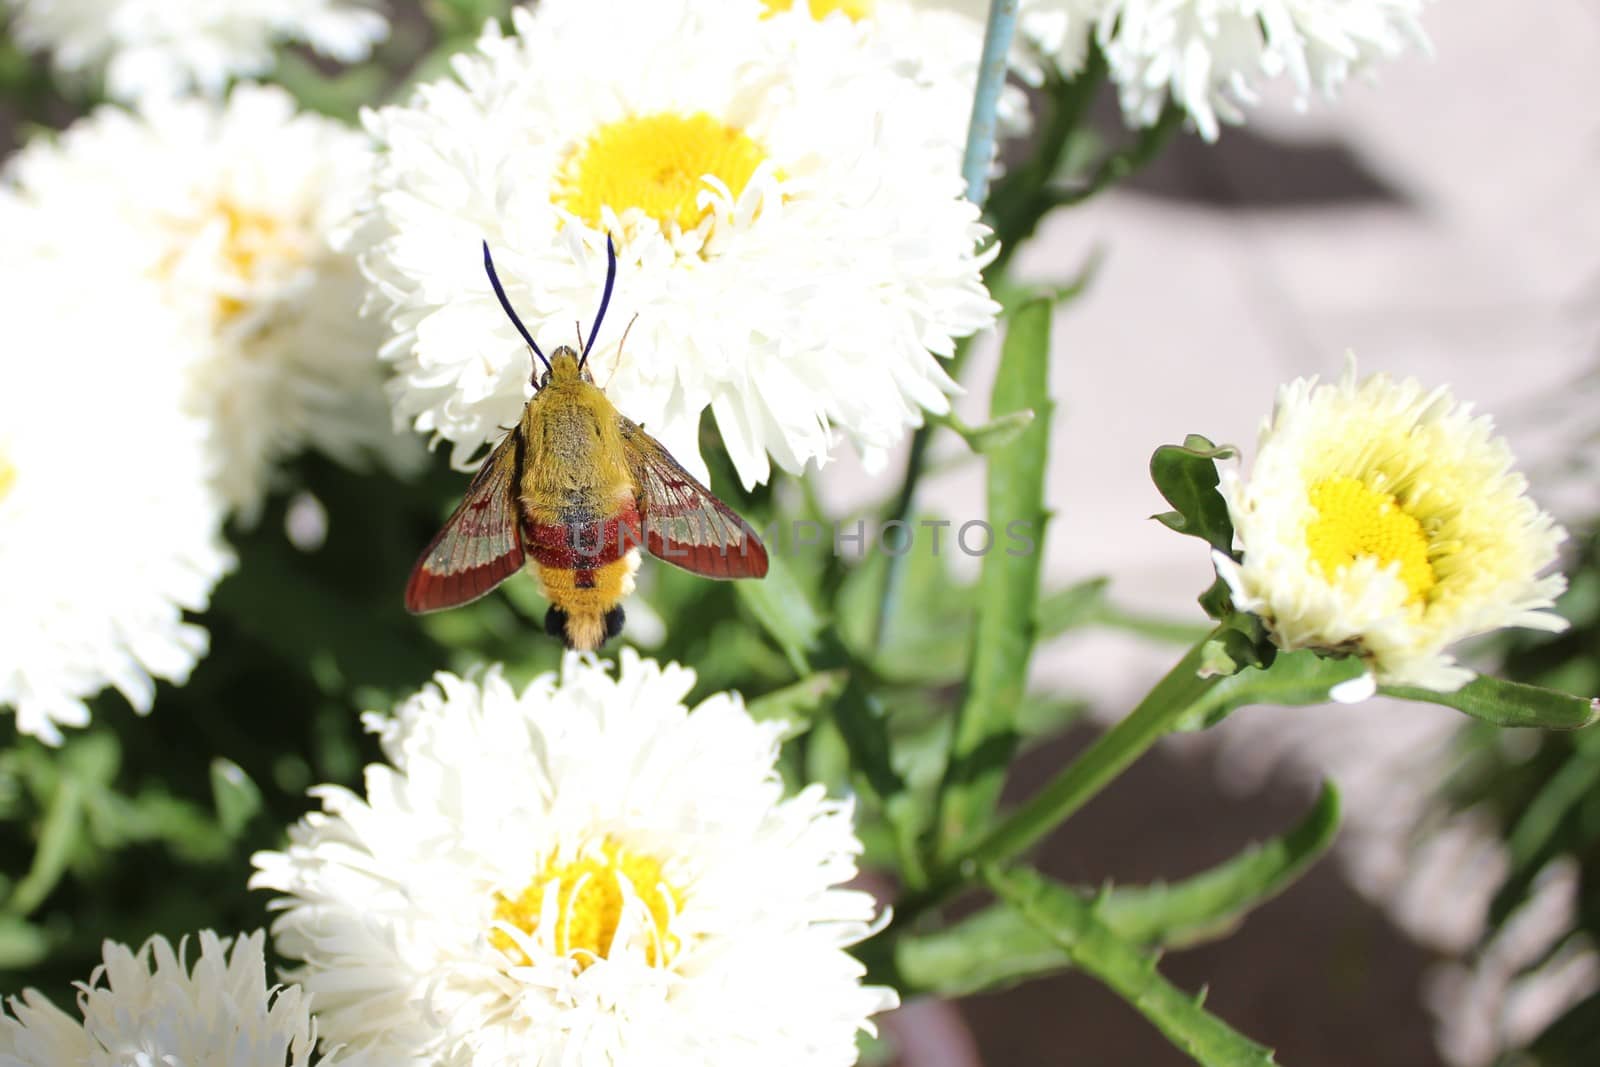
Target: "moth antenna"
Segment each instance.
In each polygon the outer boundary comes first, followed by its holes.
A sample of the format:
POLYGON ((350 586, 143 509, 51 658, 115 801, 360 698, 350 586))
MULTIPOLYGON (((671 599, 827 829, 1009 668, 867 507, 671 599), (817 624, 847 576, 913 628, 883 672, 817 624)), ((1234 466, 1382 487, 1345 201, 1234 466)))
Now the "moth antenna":
POLYGON ((611 299, 617 268, 617 260, 612 237, 607 233, 607 251, 608 259, 607 276, 599 309, 589 335, 587 343, 583 345, 583 350, 579 365, 580 369, 587 360, 596 336, 611 299))
POLYGON ((516 328, 533 352, 544 365, 547 371, 551 371, 551 365, 515 312, 496 273, 489 247, 485 239, 483 246, 485 270, 500 304, 516 328))
POLYGON ((631 318, 625 329, 623 337, 619 342, 617 358, 603 388, 608 388, 610 383, 621 364, 623 348, 632 328, 638 317, 637 311, 631 318))

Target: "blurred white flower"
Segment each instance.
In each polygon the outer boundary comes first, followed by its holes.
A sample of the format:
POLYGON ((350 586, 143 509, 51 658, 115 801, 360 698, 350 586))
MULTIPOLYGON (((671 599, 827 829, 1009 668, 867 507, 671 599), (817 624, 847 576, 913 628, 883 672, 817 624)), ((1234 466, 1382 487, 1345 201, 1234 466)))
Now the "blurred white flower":
POLYGON ((377 453, 402 468, 418 451, 413 440, 395 433, 382 388, 381 325, 358 316, 364 285, 352 258, 329 248, 330 232, 351 211, 369 176, 370 152, 364 136, 322 116, 296 113, 291 97, 280 89, 244 86, 222 104, 193 99, 154 102, 138 115, 108 106, 77 122, 55 141, 35 141, 13 160, 9 174, 22 199, 38 214, 45 241, 65 262, 93 263, 106 284, 141 287, 170 314, 177 341, 158 358, 187 365, 186 403, 208 423, 218 456, 216 470, 221 493, 245 522, 254 520, 283 460, 309 446, 352 466, 377 453))
MULTIPOLYGON (((9 1000, 10 1016, 0 1010, 0 1063, 18 1067, 311 1067, 316 1034, 306 999, 297 987, 267 987, 262 932, 229 940, 206 930, 198 935, 200 954, 190 967, 184 941, 176 949, 162 937, 154 937, 136 952, 113 941, 103 943, 103 961, 87 982, 77 984, 80 1021, 31 989, 9 1000)), ((315 1062, 332 1067, 334 1060, 322 1057, 315 1062)))
POLYGON ((1203 138, 1215 141, 1222 122, 1241 123, 1245 106, 1257 103, 1259 83, 1287 76, 1301 104, 1315 93, 1332 100, 1350 76, 1365 71, 1375 60, 1395 58, 1411 50, 1427 52, 1428 42, 1419 20, 1425 0, 1024 0, 1023 30, 1068 76, 1081 69, 1091 37, 1103 48, 1128 123, 1139 127, 1153 125, 1170 99, 1186 112, 1203 138))
POLYGON ((893 990, 861 986, 862 968, 844 949, 868 934, 876 905, 866 893, 838 888, 856 873, 852 809, 814 786, 786 799, 775 768, 781 726, 753 722, 736 695, 718 694, 687 710, 693 672, 644 660, 625 648, 616 672, 576 654, 517 694, 495 668, 478 683, 444 674, 390 717, 367 716, 391 764, 367 767, 365 799, 332 785, 318 790, 324 809, 293 827, 288 851, 257 854, 252 887, 279 890, 275 939, 283 954, 306 961, 294 976, 315 996, 324 1036, 387 1065, 583 1064, 598 1067, 814 1067, 855 1063, 856 1033, 897 1002, 893 990))
POLYGON ((1064 77, 1069 78, 1083 70, 1099 19, 1114 0, 1020 0, 1017 35, 1024 43, 1026 52, 1036 52, 1048 64, 1064 77))
POLYGON ((1232 589, 1236 605, 1263 618, 1280 647, 1355 651, 1368 661, 1378 682, 1454 691, 1474 676, 1445 650, 1460 640, 1512 625, 1558 632, 1568 624, 1549 610, 1566 585, 1561 574, 1539 575, 1554 562, 1565 532, 1530 500, 1505 440, 1493 436, 1492 420, 1456 403, 1446 387, 1427 391, 1414 380, 1397 382, 1382 373, 1357 382, 1353 361, 1339 384, 1301 378, 1281 388, 1272 415, 1265 421, 1254 466, 1247 482, 1232 468, 1222 474, 1222 487, 1243 553, 1242 565, 1215 553, 1219 572, 1232 589))
POLYGON ((12 9, 12 29, 20 44, 31 50, 51 52, 56 68, 68 76, 104 75, 106 92, 114 99, 129 101, 197 89, 209 95, 220 94, 230 78, 264 73, 274 66, 273 45, 281 43, 305 43, 322 54, 347 63, 367 57, 373 44, 387 35, 388 25, 380 4, 367 0, 0 0, 12 9))
POLYGON ((64 271, 27 236, 35 215, 0 191, 0 231, 7 234, 0 256, 0 282, 7 292, 7 358, 0 360, 0 574, 6 575, 0 622, 0 706, 14 709, 19 731, 58 744, 61 725, 84 726, 91 716, 84 700, 112 684, 142 713, 151 709, 155 677, 181 683, 207 648, 206 631, 184 621, 183 612, 202 610, 232 559, 219 537, 224 508, 210 484, 212 466, 203 423, 182 411, 181 373, 168 353, 180 342, 155 304, 96 273, 88 263, 64 271))
POLYGON ((396 329, 384 353, 397 364, 396 411, 420 430, 452 441, 458 466, 517 417, 530 393, 531 356, 497 306, 481 270, 480 240, 488 239, 514 303, 545 346, 573 342, 573 322, 594 316, 604 273, 605 233, 615 236, 621 263, 616 297, 591 365, 621 411, 644 425, 699 475, 698 420, 709 406, 744 484, 765 481, 772 461, 793 472, 827 457, 838 432, 875 460, 928 412, 945 412, 954 385, 940 364, 959 338, 991 324, 998 309, 980 281, 982 226, 963 192, 948 130, 933 133, 944 93, 920 92, 875 49, 825 47, 840 38, 838 20, 764 19, 710 0, 665 0, 647 5, 547 0, 534 11, 514 10, 516 37, 491 32, 454 66, 461 81, 423 85, 410 104, 366 116, 383 147, 377 196, 360 239, 377 309, 396 329), (638 315, 623 352, 623 326, 638 315))
MULTIPOLYGON (((877 53, 881 64, 905 76, 904 93, 911 98, 903 109, 896 108, 896 126, 916 118, 930 123, 929 137, 946 139, 958 162, 962 154, 979 71, 988 5, 987 0, 776 0, 757 0, 765 17, 779 22, 790 17, 815 20, 830 28, 820 33, 814 30, 789 31, 796 46, 827 49, 864 48, 877 53)), ((1024 136, 1031 126, 1027 98, 1019 85, 1006 84, 998 100, 997 119, 1001 136, 1024 136)), ((1027 62, 1027 50, 1013 51, 1014 65, 1025 82, 1037 82, 1038 66, 1027 62)), ((820 69, 825 64, 811 62, 801 70, 820 69)), ((898 132, 887 128, 886 136, 898 132)))

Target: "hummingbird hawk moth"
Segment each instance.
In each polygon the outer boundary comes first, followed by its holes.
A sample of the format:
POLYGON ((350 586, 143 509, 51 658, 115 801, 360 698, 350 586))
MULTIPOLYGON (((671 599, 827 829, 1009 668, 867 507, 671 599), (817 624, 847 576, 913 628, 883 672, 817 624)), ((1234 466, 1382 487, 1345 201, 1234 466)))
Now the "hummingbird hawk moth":
POLYGON ((484 243, 484 266, 498 301, 536 358, 532 383, 535 391, 518 421, 493 449, 468 486, 464 498, 416 563, 405 590, 405 607, 414 614, 442 610, 476 600, 527 565, 550 603, 544 629, 573 649, 594 650, 621 631, 625 617, 621 603, 632 590, 641 545, 658 558, 696 574, 716 579, 763 578, 769 566, 765 548, 751 527, 691 475, 638 424, 617 412, 585 366, 611 297, 617 269, 615 250, 607 237, 608 271, 600 306, 586 341, 579 335, 580 353, 561 345, 547 359, 513 309, 495 271, 488 244, 484 243))

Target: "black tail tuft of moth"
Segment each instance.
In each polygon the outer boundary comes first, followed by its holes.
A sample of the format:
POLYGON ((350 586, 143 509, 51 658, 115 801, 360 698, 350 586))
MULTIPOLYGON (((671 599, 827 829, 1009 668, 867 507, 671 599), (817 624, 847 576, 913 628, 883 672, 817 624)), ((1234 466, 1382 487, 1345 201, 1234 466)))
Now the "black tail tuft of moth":
POLYGON ((567 642, 567 625, 568 617, 565 611, 552 605, 547 611, 544 621, 544 631, 548 636, 560 638, 563 642, 567 642))

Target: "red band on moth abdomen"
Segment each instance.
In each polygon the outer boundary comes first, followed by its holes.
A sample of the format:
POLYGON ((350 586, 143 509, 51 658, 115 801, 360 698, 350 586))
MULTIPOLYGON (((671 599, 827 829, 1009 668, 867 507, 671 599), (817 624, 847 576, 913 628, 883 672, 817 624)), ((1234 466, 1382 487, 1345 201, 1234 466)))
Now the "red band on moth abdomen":
POLYGON ((644 535, 636 508, 629 503, 614 517, 603 520, 579 523, 527 523, 524 528, 524 549, 528 556, 542 566, 556 569, 590 571, 615 561, 630 550, 643 545, 644 535))

